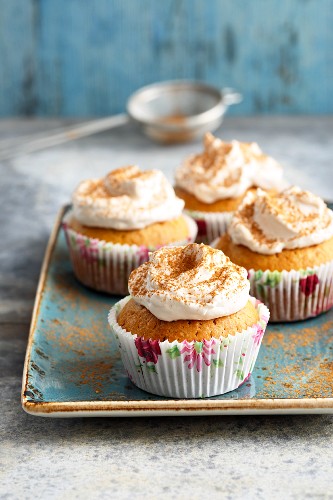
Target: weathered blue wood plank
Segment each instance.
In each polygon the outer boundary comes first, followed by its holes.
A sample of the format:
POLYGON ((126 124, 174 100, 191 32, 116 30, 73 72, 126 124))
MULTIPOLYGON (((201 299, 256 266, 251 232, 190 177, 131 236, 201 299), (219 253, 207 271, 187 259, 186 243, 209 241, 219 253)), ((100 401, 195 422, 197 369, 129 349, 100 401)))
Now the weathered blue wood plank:
POLYGON ((33 114, 36 110, 35 77, 36 68, 35 49, 34 18, 36 14, 33 1, 18 0, 8 2, 0 0, 0 112, 1 116, 22 114, 27 115, 33 114))
POLYGON ((219 86, 233 86, 243 92, 245 98, 243 103, 232 110, 234 114, 283 113, 333 113, 333 94, 331 90, 333 75, 333 0, 229 0, 166 0, 159 2, 152 0, 101 0, 95 2, 81 0, 0 0, 0 116, 26 114, 77 116, 102 115, 122 111, 128 96, 138 87, 154 81, 176 78, 188 78, 204 80, 219 86))

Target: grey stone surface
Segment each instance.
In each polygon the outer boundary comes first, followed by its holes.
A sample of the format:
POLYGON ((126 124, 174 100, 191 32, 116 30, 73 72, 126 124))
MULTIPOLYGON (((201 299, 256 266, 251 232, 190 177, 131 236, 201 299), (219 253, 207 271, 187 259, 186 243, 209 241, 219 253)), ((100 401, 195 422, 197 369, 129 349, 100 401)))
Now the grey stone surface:
MULTIPOLYGON (((199 144, 162 147, 151 143, 130 125, 100 135, 4 162, 0 166, 0 364, 1 405, 0 422, 1 451, 0 456, 0 498, 219 498, 333 498, 332 478, 333 456, 333 416, 192 417, 175 418, 58 420, 38 418, 24 414, 20 405, 21 374, 32 306, 44 249, 59 206, 67 201, 77 182, 87 176, 102 175, 109 169, 134 162, 144 167, 162 168, 171 179, 172 171, 183 156, 200 148, 199 144)), ((333 118, 268 118, 227 119, 219 134, 228 139, 257 140, 262 147, 285 164, 288 179, 333 200, 333 118)), ((8 120, 0 122, 0 138, 57 127, 62 123, 55 120, 39 121, 8 120)))

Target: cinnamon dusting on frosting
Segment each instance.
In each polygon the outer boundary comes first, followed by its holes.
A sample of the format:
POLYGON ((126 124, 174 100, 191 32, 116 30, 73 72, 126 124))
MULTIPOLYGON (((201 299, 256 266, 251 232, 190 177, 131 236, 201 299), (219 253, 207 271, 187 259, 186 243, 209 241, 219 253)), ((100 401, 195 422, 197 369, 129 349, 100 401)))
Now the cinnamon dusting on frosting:
POLYGON ((333 214, 321 199, 311 193, 296 187, 292 187, 279 194, 268 193, 258 189, 256 193, 248 193, 239 209, 235 214, 229 227, 228 232, 234 243, 244 245, 256 252, 266 254, 278 253, 285 249, 300 248, 320 243, 330 238, 333 234, 333 214))
POLYGON ((90 179, 82 182, 75 191, 72 198, 75 218, 82 224, 86 226, 108 228, 123 230, 140 229, 154 223, 173 219, 181 215, 184 204, 183 200, 177 198, 172 187, 163 174, 159 170, 142 171, 136 166, 127 166, 112 171, 102 179, 90 179))
POLYGON ((234 140, 229 144, 215 137, 211 133, 207 133, 204 138, 204 152, 191 156, 176 170, 176 185, 195 195, 201 202, 212 203, 220 199, 229 198, 235 198, 242 195, 251 187, 258 186, 263 188, 279 190, 286 185, 282 178, 283 173, 280 165, 272 158, 264 154, 256 143, 242 143, 234 140))
POLYGON ((107 198, 110 196, 108 192, 105 187, 103 179, 91 179, 86 185, 84 192, 84 195, 91 198, 91 200, 97 199, 100 198, 107 198))
POLYGON ((128 195, 133 196, 140 196, 140 192, 138 188, 141 186, 148 187, 149 182, 154 182, 156 175, 156 171, 152 170, 143 171, 139 169, 139 167, 133 165, 120 168, 112 171, 104 177, 103 183, 109 195, 114 196, 128 195))
POLYGON ((182 319, 210 319, 231 314, 243 308, 249 298, 249 284, 246 270, 234 264, 220 251, 205 245, 191 244, 185 246, 161 249, 153 253, 149 262, 145 263, 131 273, 129 281, 129 291, 134 300, 143 305, 158 318, 167 321, 182 319))

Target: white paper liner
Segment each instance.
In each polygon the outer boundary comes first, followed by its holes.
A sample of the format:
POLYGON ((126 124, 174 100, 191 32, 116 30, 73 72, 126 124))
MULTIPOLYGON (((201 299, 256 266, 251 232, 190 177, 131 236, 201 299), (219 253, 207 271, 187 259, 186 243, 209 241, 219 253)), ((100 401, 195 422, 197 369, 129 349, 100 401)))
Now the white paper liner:
POLYGON ((217 248, 217 245, 220 239, 220 237, 219 237, 215 239, 210 242, 209 245, 213 248, 217 248))
POLYGON ((248 276, 251 286, 250 293, 267 305, 270 311, 270 321, 274 322, 303 320, 312 317, 316 316, 330 309, 333 305, 333 260, 327 263, 313 268, 307 268, 306 270, 278 271, 255 271, 252 269, 248 271, 248 276))
POLYGON ((232 218, 234 212, 204 212, 188 210, 183 211, 194 220, 197 224, 198 228, 198 232, 196 240, 197 243, 203 243, 207 244, 220 236, 225 233, 232 218))
MULTIPOLYGON (((92 238, 82 235, 69 227, 68 222, 72 214, 69 211, 64 218, 63 223, 63 227, 66 237, 73 269, 75 275, 81 283, 90 288, 112 294, 128 295, 128 280, 130 273, 140 265, 148 260, 149 253, 161 247, 152 247, 122 244, 115 244, 92 238)), ((183 245, 195 241, 197 233, 197 227, 194 221, 183 213, 189 228, 189 237, 185 240, 170 243, 164 246, 174 246, 183 245)))
POLYGON ((216 339, 200 342, 188 342, 144 340, 140 337, 133 335, 122 328, 117 322, 118 314, 131 297, 125 297, 111 309, 108 318, 111 329, 118 343, 124 366, 131 381, 140 388, 148 392, 162 396, 177 398, 200 398, 223 394, 235 389, 248 379, 253 369, 269 317, 269 312, 266 306, 252 297, 250 299, 258 310, 260 320, 256 325, 226 338, 216 339))
MULTIPOLYGON (((313 268, 309 267, 305 270, 277 271, 264 270, 266 271, 252 269, 248 270, 248 278, 250 282, 250 293, 259 300, 267 305, 270 311, 270 322, 287 322, 307 319, 318 315, 329 310, 333 305, 333 261, 329 262, 313 268)), ((219 237, 210 243, 213 248, 217 247, 219 237)))

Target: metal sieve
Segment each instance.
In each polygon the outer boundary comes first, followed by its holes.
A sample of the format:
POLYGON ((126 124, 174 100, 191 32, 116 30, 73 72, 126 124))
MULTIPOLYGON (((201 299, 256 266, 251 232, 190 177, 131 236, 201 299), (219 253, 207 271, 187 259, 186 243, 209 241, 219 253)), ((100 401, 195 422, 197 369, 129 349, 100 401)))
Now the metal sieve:
POLYGON ((165 143, 189 141, 201 137, 205 132, 215 130, 220 126, 228 106, 241 102, 243 96, 230 88, 219 89, 204 83, 189 81, 167 81, 146 86, 141 88, 130 97, 127 103, 127 111, 130 117, 142 127, 144 133, 152 139, 165 143))

